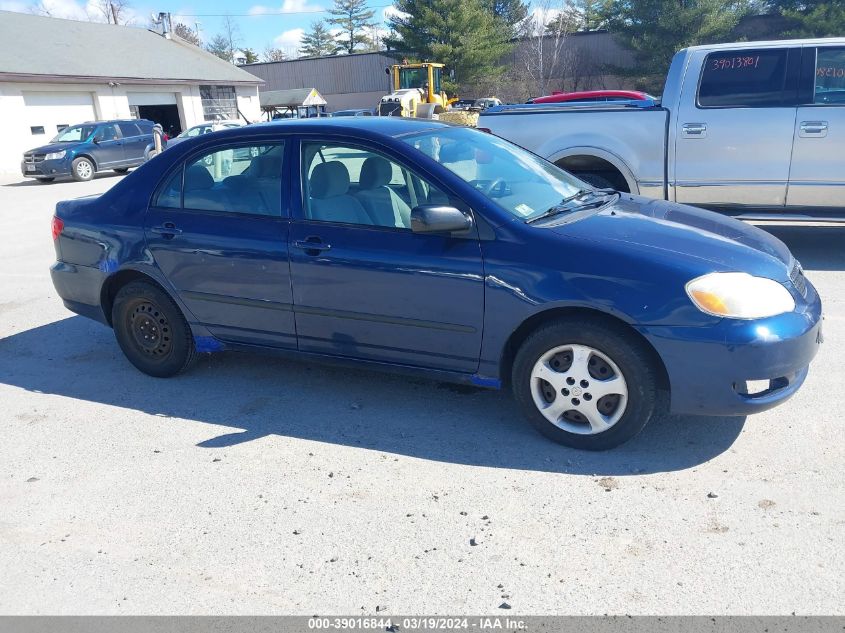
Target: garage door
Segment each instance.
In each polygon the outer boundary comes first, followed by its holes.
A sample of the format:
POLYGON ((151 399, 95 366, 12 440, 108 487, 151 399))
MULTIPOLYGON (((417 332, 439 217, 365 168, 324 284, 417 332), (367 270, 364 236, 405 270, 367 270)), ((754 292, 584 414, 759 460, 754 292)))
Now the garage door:
POLYGON ((34 92, 23 92, 27 124, 33 136, 40 138, 45 142, 57 134, 60 128, 96 119, 92 94, 87 92, 34 92))
POLYGON ((175 93, 127 92, 128 101, 130 106, 174 105, 177 104, 175 93))

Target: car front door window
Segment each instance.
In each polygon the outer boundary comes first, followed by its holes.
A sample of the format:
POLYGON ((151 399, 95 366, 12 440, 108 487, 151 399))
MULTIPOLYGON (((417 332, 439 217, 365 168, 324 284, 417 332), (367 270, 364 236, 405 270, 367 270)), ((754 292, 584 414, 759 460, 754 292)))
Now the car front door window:
POLYGON ((427 203, 429 198, 448 199, 439 189, 414 174, 409 170, 381 153, 366 149, 336 144, 304 143, 302 153, 305 217, 310 220, 410 230, 411 209, 418 204, 427 203))

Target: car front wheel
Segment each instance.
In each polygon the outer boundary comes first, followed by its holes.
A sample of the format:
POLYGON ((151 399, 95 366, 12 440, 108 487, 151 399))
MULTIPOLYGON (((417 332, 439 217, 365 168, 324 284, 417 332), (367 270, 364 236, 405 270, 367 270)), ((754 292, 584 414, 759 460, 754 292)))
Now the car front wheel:
POLYGON ((95 168, 92 162, 88 158, 82 157, 78 157, 72 163, 72 177, 77 181, 90 181, 94 176, 95 172, 95 168))
POLYGON ((658 399, 658 374, 651 356, 643 343, 619 326, 594 319, 570 318, 545 325, 528 337, 518 351, 513 364, 512 385, 516 399, 528 419, 540 432, 557 442, 574 448, 590 450, 606 450, 622 444, 639 433, 655 412, 658 399))
POLYGON ((177 305, 163 290, 153 283, 145 281, 134 281, 118 290, 112 309, 112 321, 117 341, 129 361, 142 372, 155 377, 171 377, 187 369, 195 358, 195 347, 189 326, 177 305))

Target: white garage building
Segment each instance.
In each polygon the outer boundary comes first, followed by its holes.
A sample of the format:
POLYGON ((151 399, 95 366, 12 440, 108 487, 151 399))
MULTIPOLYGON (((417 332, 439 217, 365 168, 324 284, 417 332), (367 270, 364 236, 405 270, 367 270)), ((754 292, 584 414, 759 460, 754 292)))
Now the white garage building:
POLYGON ((259 121, 261 113, 257 89, 262 80, 178 38, 139 28, 58 19, 28 14, 0 11, 0 173, 19 173, 22 155, 26 150, 45 144, 65 126, 92 120, 128 118, 144 118, 156 121, 172 134, 207 120, 245 118, 250 121, 259 121))

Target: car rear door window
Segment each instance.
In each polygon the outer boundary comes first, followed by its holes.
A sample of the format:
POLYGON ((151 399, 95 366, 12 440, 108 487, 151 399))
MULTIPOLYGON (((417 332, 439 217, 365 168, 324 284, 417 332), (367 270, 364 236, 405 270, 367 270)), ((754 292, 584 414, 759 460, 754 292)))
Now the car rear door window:
POLYGON ((832 104, 845 105, 845 48, 819 48, 817 52, 815 74, 814 103, 819 105, 832 104))
POLYGON ((764 49, 762 50, 732 50, 709 53, 705 59, 699 86, 698 103, 699 107, 767 107, 783 105, 786 97, 787 59, 788 53, 787 49, 764 49))
POLYGON ((168 177, 160 187, 154 199, 154 206, 166 208, 182 208, 201 211, 209 211, 274 216, 280 216, 282 204, 282 165, 285 145, 278 143, 267 145, 231 146, 193 158, 168 177))

